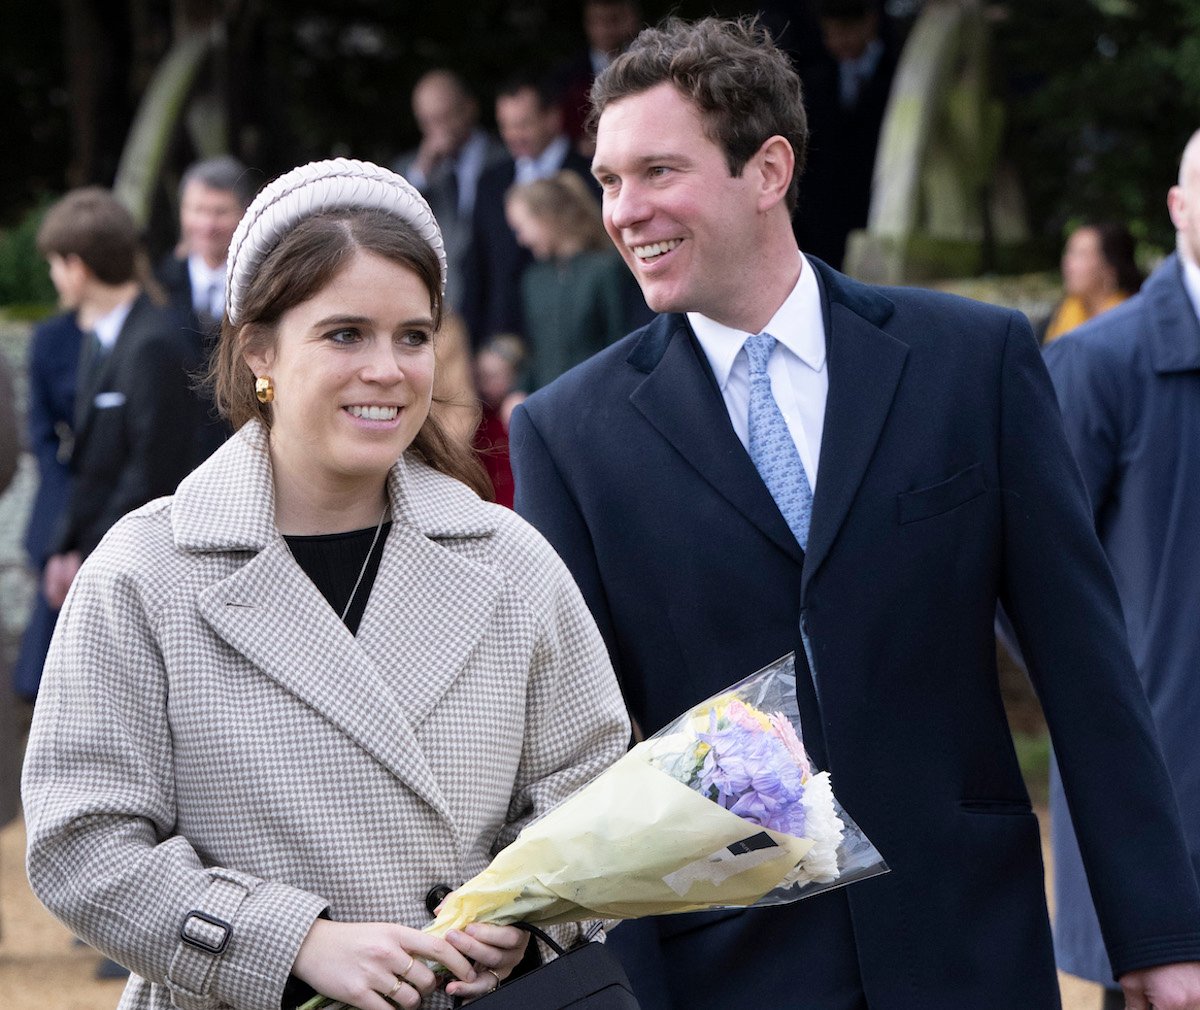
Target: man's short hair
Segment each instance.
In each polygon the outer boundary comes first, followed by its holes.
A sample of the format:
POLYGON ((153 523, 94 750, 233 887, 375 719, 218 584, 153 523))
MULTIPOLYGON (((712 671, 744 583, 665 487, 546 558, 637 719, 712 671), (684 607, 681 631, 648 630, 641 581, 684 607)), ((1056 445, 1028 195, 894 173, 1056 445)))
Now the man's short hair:
POLYGON ((243 209, 249 206, 257 191, 257 186, 252 174, 242 162, 230 155, 223 155, 195 162, 186 169, 181 179, 179 187, 179 196, 181 201, 188 185, 193 181, 198 182, 210 189, 232 193, 243 209))
POLYGON ((134 279, 139 250, 138 232, 131 214, 106 188, 92 186, 72 190, 50 207, 42 221, 37 234, 37 249, 42 256, 77 256, 101 283, 114 286, 134 279))
POLYGON ((860 21, 867 17, 881 13, 881 3, 877 0, 819 0, 817 7, 818 17, 837 21, 860 21))
POLYGON ((777 134, 789 141, 795 155, 795 168, 786 198, 789 212, 795 209, 807 145, 808 131, 800 80, 786 54, 778 48, 756 16, 731 20, 708 18, 691 23, 672 16, 655 27, 642 30, 630 47, 599 75, 592 86, 589 128, 594 135, 598 120, 609 103, 650 90, 660 84, 671 83, 700 110, 707 134, 724 151, 731 175, 739 176, 746 164, 768 138, 777 134))
POLYGON ((496 98, 511 98, 525 91, 532 91, 537 98, 540 110, 545 112, 560 105, 561 96, 550 81, 545 78, 527 73, 519 73, 504 79, 496 91, 496 98))

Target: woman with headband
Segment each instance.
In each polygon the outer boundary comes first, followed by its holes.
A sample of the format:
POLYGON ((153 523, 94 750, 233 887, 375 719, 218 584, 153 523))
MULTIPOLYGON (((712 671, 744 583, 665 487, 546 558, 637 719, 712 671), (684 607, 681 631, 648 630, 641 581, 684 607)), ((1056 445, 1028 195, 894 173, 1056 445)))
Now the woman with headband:
POLYGON ((132 970, 123 1008, 288 1010, 316 991, 368 1010, 448 1004, 487 993, 507 978, 522 957, 526 935, 515 928, 475 924, 440 941, 419 932, 440 892, 472 877, 530 821, 616 760, 630 729, 603 643, 569 574, 541 537, 510 511, 481 501, 483 475, 429 415, 445 267, 440 232, 423 199, 402 178, 373 165, 338 159, 297 168, 265 188, 246 213, 229 251, 227 308, 213 372, 217 402, 238 433, 167 497, 122 518, 84 565, 66 603, 49 653, 23 778, 31 882, 42 901, 87 942, 132 970), (450 969, 449 983, 440 988, 426 960, 450 969))

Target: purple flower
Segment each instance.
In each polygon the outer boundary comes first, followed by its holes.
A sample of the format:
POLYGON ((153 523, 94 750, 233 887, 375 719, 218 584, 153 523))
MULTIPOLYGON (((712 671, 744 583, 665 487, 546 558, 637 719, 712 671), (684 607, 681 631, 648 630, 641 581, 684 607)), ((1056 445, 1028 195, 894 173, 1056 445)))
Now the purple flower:
POLYGON ((723 807, 760 826, 799 836, 803 836, 804 820, 802 772, 789 750, 774 732, 729 722, 719 726, 715 711, 710 718, 710 730, 697 736, 710 747, 700 768, 699 789, 723 807))

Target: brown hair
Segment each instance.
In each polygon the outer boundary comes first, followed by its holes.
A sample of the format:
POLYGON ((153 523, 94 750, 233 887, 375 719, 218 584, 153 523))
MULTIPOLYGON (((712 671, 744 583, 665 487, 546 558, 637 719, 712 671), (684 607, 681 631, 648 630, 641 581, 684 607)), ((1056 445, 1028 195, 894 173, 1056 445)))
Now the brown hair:
POLYGON ((593 136, 600 118, 609 103, 650 90, 660 84, 671 83, 701 111, 707 137, 723 149, 731 176, 740 176, 745 165, 769 137, 780 135, 790 143, 795 156, 795 167, 785 202, 790 213, 795 210, 807 147, 808 131, 800 80, 785 53, 777 47, 756 16, 731 20, 707 18, 692 23, 672 16, 653 28, 644 29, 625 52, 614 60, 593 82, 588 126, 593 136))
MULTIPOLYGON (((218 410, 236 429, 255 417, 270 427, 272 419, 270 406, 259 402, 254 394, 254 376, 243 356, 246 350, 264 350, 276 341, 278 321, 286 311, 316 295, 344 269, 358 250, 367 251, 412 270, 428 290, 435 329, 441 325, 443 311, 440 266, 436 253, 409 225, 391 215, 375 210, 337 210, 309 217, 295 226, 268 255, 243 291, 236 326, 225 315, 209 376, 218 410)), ((426 464, 468 485, 482 497, 490 500, 494 495, 485 471, 467 448, 452 441, 431 411, 410 447, 426 464)))
POLYGON ((583 249, 593 251, 605 250, 611 245, 604 229, 600 204, 588 185, 578 173, 564 170, 545 178, 511 187, 506 194, 506 203, 521 201, 534 217, 547 221, 557 233, 581 241, 583 249))
POLYGON ((76 255, 101 283, 114 286, 138 279, 138 266, 140 250, 137 228, 128 210, 106 188, 91 186, 72 190, 50 207, 40 225, 36 240, 37 248, 42 257, 76 255))
POLYGON ((1135 240, 1126 226, 1118 222, 1108 221, 1085 223, 1078 230, 1089 228, 1097 233, 1102 258, 1114 270, 1118 289, 1127 295, 1136 294, 1141 288, 1144 278, 1136 263, 1135 256, 1135 240))

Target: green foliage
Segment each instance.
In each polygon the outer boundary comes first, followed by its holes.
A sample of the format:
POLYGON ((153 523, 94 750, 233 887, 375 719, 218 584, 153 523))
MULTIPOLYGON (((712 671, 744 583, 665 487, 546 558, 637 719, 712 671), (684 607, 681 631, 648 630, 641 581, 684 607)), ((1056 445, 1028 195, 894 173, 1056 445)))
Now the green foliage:
POLYGON ((1051 757, 1049 738, 1045 733, 1034 735, 1023 733, 1014 733, 1014 743, 1018 759, 1027 789, 1034 804, 1040 806, 1047 804, 1049 791, 1049 772, 1051 757))
POLYGON ((0 230, 0 305, 44 306, 55 302, 55 291, 49 277, 46 263, 36 249, 36 234, 47 204, 43 204, 28 212, 13 228, 0 230))
POLYGON ((1068 225, 1083 218, 1123 220, 1142 243, 1169 250, 1175 236, 1165 206, 1167 189, 1175 182, 1181 152, 1190 134, 1200 126, 1200 0, 1041 0, 1037 3, 1012 3, 1009 20, 996 33, 1001 65, 1009 75, 1009 154, 1016 160, 1029 199, 1031 223, 1041 237, 1061 240, 1068 225))

